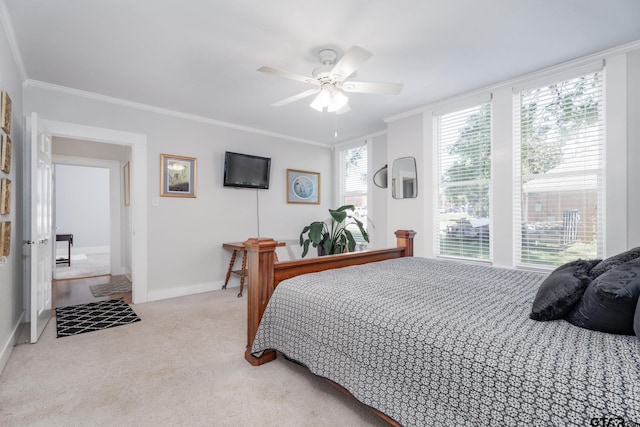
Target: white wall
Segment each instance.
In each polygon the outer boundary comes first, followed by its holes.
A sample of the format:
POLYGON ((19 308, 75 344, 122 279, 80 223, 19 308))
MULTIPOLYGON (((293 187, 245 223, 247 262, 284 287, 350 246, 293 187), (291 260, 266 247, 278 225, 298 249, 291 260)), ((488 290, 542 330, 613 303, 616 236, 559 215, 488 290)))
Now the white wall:
POLYGON ((10 254, 6 259, 0 260, 0 373, 5 365, 13 346, 17 330, 24 315, 23 292, 23 225, 22 206, 24 194, 23 189, 23 146, 24 124, 22 113, 22 81, 19 70, 12 56, 8 40, 5 33, 4 10, 0 10, 0 90, 7 91, 12 101, 12 122, 10 136, 12 143, 12 160, 11 171, 8 175, 0 171, 0 176, 12 180, 11 211, 9 215, 0 215, 0 221, 11 221, 11 243, 10 254))
POLYGON ((628 108, 627 115, 628 119, 627 124, 627 161, 626 165, 627 171, 627 193, 628 191, 627 222, 628 247, 635 247, 640 246, 640 222, 638 219, 638 212, 640 212, 640 192, 638 188, 640 180, 640 137, 640 49, 630 52, 627 56, 627 102, 628 108))
POLYGON ((625 250, 640 243, 640 227, 635 219, 640 208, 640 193, 636 190, 640 174, 636 166, 640 161, 640 131, 637 124, 640 111, 640 50, 626 52, 627 48, 621 48, 580 60, 507 82, 444 101, 388 120, 388 161, 391 166, 393 159, 404 156, 415 156, 418 163, 418 199, 394 200, 388 194, 388 229, 413 228, 423 240, 416 239, 416 254, 429 257, 433 256, 434 229, 432 212, 436 195, 434 189, 434 171, 436 167, 433 152, 435 141, 433 126, 434 111, 446 104, 462 103, 466 100, 493 94, 493 216, 494 232, 492 241, 493 249, 493 263, 498 266, 513 267, 512 184, 513 174, 512 87, 525 81, 551 75, 598 61, 606 60, 605 81, 606 146, 605 181, 605 229, 604 256, 608 256, 625 250))
POLYGON ((395 246, 396 242, 392 232, 401 229, 411 229, 417 232, 414 243, 414 255, 419 256, 430 256, 429 248, 426 242, 431 242, 431 231, 426 220, 430 213, 425 208, 425 204, 431 196, 429 173, 431 172, 430 149, 425 149, 425 145, 428 139, 425 133, 425 122, 421 113, 402 120, 393 121, 388 124, 388 151, 389 177, 392 177, 393 165, 393 160, 403 157, 412 156, 416 158, 416 163, 418 179, 417 192, 418 197, 406 199, 393 199, 390 187, 387 193, 387 230, 391 232, 387 238, 387 246, 395 246))
POLYGON ((369 232, 371 243, 370 248, 382 248, 387 247, 388 232, 387 225, 388 220, 387 215, 387 193, 390 192, 390 187, 384 188, 379 188, 373 184, 374 173, 387 164, 387 134, 370 137, 369 175, 370 179, 368 181, 369 189, 368 193, 370 198, 368 213, 368 219, 370 219, 369 232))
POLYGON ((55 167, 55 217, 56 233, 61 234, 74 234, 74 252, 81 253, 89 248, 104 248, 108 250, 110 243, 110 202, 109 194, 110 188, 109 169, 104 168, 58 164, 55 167))
POLYGON ((333 200, 331 150, 327 147, 301 143, 272 136, 219 126, 214 122, 184 118, 86 97, 60 91, 28 86, 25 90, 25 114, 36 111, 45 119, 138 133, 147 135, 148 257, 148 299, 156 299, 221 288, 231 254, 221 248, 223 242, 241 241, 258 235, 257 206, 259 196, 260 236, 296 240, 302 228, 313 220, 324 217, 333 200), (221 185, 224 150, 272 157, 270 190, 253 190, 226 188, 221 185), (196 199, 159 197, 160 183, 160 153, 197 157, 197 195, 196 199), (307 170, 321 172, 321 205, 286 204, 286 168, 307 170))

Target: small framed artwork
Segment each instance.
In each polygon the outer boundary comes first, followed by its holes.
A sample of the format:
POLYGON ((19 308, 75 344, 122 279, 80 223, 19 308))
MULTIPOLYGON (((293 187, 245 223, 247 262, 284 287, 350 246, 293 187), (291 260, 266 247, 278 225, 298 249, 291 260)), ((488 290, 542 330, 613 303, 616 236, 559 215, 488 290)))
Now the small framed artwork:
POLYGON ((124 187, 123 191, 124 197, 124 205, 127 206, 130 204, 130 163, 128 160, 127 162, 124 166, 123 171, 123 183, 124 187))
POLYGON ((314 172, 290 169, 287 169, 287 203, 316 204, 320 204, 320 173, 314 172))
POLYGON ((6 91, 2 91, 1 96, 1 117, 2 121, 1 126, 4 131, 9 135, 11 128, 11 99, 6 91))
POLYGON ((161 154, 161 189, 160 196, 167 197, 187 197, 196 198, 197 176, 197 159, 195 158, 165 154, 161 154))
POLYGON ((11 192, 11 180, 4 178, 0 178, 0 214, 4 215, 10 213, 11 192))
POLYGON ((1 139, 0 156, 0 169, 6 173, 10 173, 11 165, 11 161, 12 143, 9 135, 3 134, 1 139))
POLYGON ((11 221, 4 221, 0 223, 0 256, 9 256, 10 252, 11 238, 11 221))

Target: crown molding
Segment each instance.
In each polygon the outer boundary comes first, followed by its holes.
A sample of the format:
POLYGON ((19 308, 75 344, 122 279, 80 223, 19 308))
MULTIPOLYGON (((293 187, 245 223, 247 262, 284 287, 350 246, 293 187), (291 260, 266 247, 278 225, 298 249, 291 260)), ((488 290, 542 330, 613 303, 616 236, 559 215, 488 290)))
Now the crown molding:
POLYGON ((21 80, 23 82, 27 80, 27 75, 17 41, 13 25, 6 4, 5 0, 0 0, 0 19, 7 37, 9 46, 21 80))
POLYGON ((571 69, 584 67, 600 61, 606 61, 606 58, 620 54, 624 54, 640 48, 640 40, 635 41, 562 63, 542 69, 514 78, 478 89, 451 97, 430 103, 424 106, 383 119, 387 124, 436 109, 445 104, 457 102, 471 96, 476 96, 503 88, 521 85, 531 80, 545 78, 551 75, 564 72, 571 69))
POLYGON ((217 126, 283 139, 301 143, 325 147, 329 148, 330 145, 318 142, 267 131, 201 116, 158 107, 150 105, 82 90, 31 79, 26 79, 23 84, 23 88, 36 88, 92 100, 149 112, 217 126))
POLYGON ((333 144, 331 148, 343 148, 346 146, 355 145, 359 145, 364 142, 366 144, 374 138, 380 136, 387 135, 387 130, 382 130, 384 131, 379 131, 361 136, 345 141, 333 144))

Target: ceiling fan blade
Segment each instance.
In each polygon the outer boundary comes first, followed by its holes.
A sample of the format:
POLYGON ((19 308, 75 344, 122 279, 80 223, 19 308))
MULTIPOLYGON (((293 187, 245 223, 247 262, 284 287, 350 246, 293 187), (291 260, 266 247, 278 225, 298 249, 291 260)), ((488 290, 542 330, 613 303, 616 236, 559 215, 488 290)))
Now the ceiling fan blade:
POLYGON ((271 104, 273 106, 279 107, 304 98, 320 92, 320 91, 319 87, 318 89, 311 89, 298 94, 292 96, 271 104))
POLYGON ((403 84, 399 83, 387 83, 365 82, 348 81, 342 84, 342 89, 347 92, 367 93, 376 94, 382 94, 397 95, 403 90, 403 84))
POLYGON ((269 67, 263 66, 256 71, 258 71, 289 79, 295 80, 315 85, 321 85, 316 79, 298 74, 269 67))
POLYGON ((357 68, 370 58, 374 54, 358 46, 354 46, 350 49, 349 49, 333 68, 330 74, 339 76, 339 80, 345 80, 355 72, 357 68))

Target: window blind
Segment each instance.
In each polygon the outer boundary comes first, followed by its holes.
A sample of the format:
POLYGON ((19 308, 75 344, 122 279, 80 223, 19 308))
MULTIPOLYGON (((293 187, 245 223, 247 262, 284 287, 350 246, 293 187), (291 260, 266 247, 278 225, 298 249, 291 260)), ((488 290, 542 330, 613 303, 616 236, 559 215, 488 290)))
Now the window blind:
POLYGON ((491 257, 491 103, 484 103, 473 107, 436 116, 438 178, 437 183, 438 202, 433 204, 437 209, 434 215, 435 220, 436 254, 443 256, 451 256, 487 260, 491 257))
POLYGON ((602 252, 603 230, 602 216, 604 127, 603 114, 603 81, 601 72, 593 72, 545 86, 522 90, 515 97, 515 175, 514 242, 516 264, 534 266, 556 266, 578 258, 595 258, 602 252))
MULTIPOLYGON (((339 151, 340 185, 339 191, 340 199, 340 205, 355 205, 355 211, 352 215, 356 217, 359 221, 363 223, 363 228, 367 229, 367 217, 368 165, 367 146, 366 143, 353 147, 339 151)), ((347 226, 358 243, 362 244, 366 243, 360 234, 356 225, 354 223, 353 227, 347 226)))

